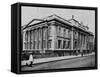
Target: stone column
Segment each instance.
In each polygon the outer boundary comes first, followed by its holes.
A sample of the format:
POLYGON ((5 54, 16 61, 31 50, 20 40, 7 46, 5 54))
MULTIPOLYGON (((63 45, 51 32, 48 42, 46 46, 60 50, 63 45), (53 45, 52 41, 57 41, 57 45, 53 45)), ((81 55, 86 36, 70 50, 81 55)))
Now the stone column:
POLYGON ((85 51, 86 49, 86 34, 85 36, 85 51))
POLYGON ((32 43, 31 45, 32 41, 31 43, 32 39, 31 36, 32 38, 32 33, 30 29, 30 49, 31 51, 31 47, 32 43))
POLYGON ((24 49, 28 49, 28 32, 26 30, 25 40, 26 44, 26 48, 24 49))
POLYGON ((71 50, 73 50, 73 40, 74 42, 73 37, 73 29, 72 27, 71 36, 71 50))
POLYGON ((48 27, 47 25, 46 37, 46 44, 47 42, 46 46, 47 51, 48 49, 48 27))
POLYGON ((31 32, 31 44, 32 42, 31 47, 32 51, 33 49, 33 44, 34 46, 33 41, 34 43, 33 38, 33 29, 31 32))
POLYGON ((28 31, 28 51, 30 48, 30 31, 28 31))
POLYGON ((77 51, 78 49, 78 39, 79 33, 77 31, 77 51))
POLYGON ((82 52, 83 48, 83 47, 82 40, 83 42, 82 38, 82 34, 80 34, 80 52, 82 52))
POLYGON ((33 29, 33 50, 35 46, 34 44, 35 38, 35 33, 33 29))
POLYGON ((41 48, 43 51, 43 28, 42 26, 41 33, 41 48))
POLYGON ((35 51, 37 48, 37 30, 35 30, 35 45, 34 43, 35 47, 35 51))
POLYGON ((39 28, 38 36, 39 40, 39 51, 41 48, 40 49, 41 46, 41 39, 40 35, 41 31, 40 33, 41 29, 39 28))
POLYGON ((52 23, 51 30, 52 40, 52 44, 51 47, 53 51, 55 49, 56 37, 56 28, 52 23))
POLYGON ((26 39, 25 41, 26 35, 26 31, 23 31, 23 50, 27 49, 24 47, 26 47, 25 43, 26 45, 26 39))

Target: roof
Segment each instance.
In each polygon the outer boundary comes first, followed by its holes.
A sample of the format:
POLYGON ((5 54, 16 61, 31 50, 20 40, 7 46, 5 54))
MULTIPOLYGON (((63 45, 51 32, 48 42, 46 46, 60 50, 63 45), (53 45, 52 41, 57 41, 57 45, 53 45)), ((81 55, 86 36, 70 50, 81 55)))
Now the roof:
POLYGON ((72 19, 69 20, 69 22, 73 23, 71 24, 82 29, 86 31, 89 29, 86 25, 85 27, 84 25, 81 21, 81 23, 78 21, 72 18, 72 19))
POLYGON ((25 28, 27 26, 33 25, 37 23, 38 23, 45 21, 43 22, 48 21, 55 19, 59 20, 66 23, 70 25, 73 25, 67 20, 66 20, 55 14, 51 15, 42 19, 34 19, 32 20, 27 24, 22 27, 25 28))
MULTIPOLYGON (((39 24, 37 23, 45 22, 55 19, 70 25, 78 28, 87 32, 91 33, 89 30, 88 32, 88 27, 83 25, 83 24, 73 18, 69 20, 64 19, 61 17, 55 14, 51 15, 42 19, 34 19, 29 22, 29 23, 24 26, 23 27, 23 28, 28 27, 30 27, 32 25, 39 24)), ((94 33, 92 33, 92 34, 93 34, 94 33)))

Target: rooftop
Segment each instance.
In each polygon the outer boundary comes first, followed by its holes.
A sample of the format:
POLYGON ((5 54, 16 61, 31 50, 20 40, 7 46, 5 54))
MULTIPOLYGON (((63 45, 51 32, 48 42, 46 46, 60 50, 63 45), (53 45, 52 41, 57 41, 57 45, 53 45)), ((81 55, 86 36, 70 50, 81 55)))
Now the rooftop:
POLYGON ((64 19, 61 17, 55 14, 54 14, 52 15, 51 15, 42 19, 34 19, 29 22, 29 23, 22 27, 24 28, 31 25, 37 24, 44 21, 49 21, 55 19, 59 20, 70 25, 77 27, 90 33, 93 33, 89 31, 89 27, 88 26, 84 26, 83 22, 80 23, 80 22, 73 18, 75 17, 72 15, 72 18, 68 20, 64 19))

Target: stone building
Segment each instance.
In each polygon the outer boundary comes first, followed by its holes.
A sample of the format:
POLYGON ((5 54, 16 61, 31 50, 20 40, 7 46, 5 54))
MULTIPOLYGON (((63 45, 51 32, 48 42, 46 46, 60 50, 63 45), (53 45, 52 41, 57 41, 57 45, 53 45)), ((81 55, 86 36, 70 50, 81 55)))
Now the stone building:
POLYGON ((92 32, 90 32, 88 27, 83 25, 83 23, 79 23, 77 20, 76 21, 72 15, 72 18, 68 20, 66 20, 56 15, 53 15, 49 16, 43 19, 33 19, 33 21, 29 22, 30 23, 22 27, 23 44, 23 51, 32 52, 46 53, 48 51, 58 51, 63 53, 63 51, 65 52, 70 51, 68 52, 72 51, 74 52, 78 51, 81 52, 85 50, 85 51, 88 50, 93 50, 94 40, 94 36, 92 32))

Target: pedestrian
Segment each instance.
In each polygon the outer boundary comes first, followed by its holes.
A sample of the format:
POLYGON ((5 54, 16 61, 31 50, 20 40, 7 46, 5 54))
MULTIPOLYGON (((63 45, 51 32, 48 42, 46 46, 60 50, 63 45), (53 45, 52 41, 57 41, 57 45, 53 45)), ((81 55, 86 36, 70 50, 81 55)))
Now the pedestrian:
POLYGON ((31 53, 29 57, 30 66, 32 67, 33 62, 34 58, 33 60, 33 55, 31 53))

